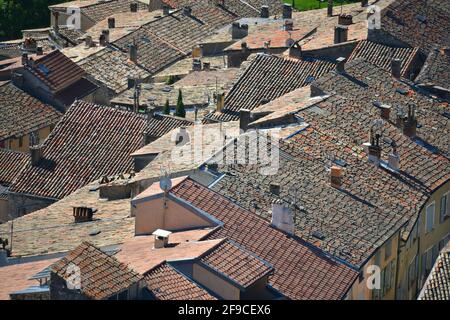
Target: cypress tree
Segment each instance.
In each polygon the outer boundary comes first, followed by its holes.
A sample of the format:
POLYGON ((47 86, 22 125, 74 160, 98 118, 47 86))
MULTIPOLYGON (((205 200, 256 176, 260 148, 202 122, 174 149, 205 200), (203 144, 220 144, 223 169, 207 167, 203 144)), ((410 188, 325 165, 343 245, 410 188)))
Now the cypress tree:
POLYGON ((186 113, 185 108, 183 101, 182 92, 180 88, 178 98, 177 105, 175 113, 175 117, 176 116, 184 118, 186 117, 186 113))
POLYGON ((169 99, 167 99, 163 110, 163 113, 167 115, 170 115, 170 106, 169 99))

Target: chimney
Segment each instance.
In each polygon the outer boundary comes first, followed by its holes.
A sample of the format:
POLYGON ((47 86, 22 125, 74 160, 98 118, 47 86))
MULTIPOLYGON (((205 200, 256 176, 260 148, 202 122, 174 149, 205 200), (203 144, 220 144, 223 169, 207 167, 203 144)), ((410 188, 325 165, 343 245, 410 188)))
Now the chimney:
POLYGON ((211 63, 209 62, 203 62, 203 70, 206 71, 210 71, 211 69, 211 63))
POLYGON ((327 12, 327 16, 330 17, 333 15, 333 0, 328 0, 327 12))
POLYGON ((224 107, 225 97, 225 93, 223 92, 221 93, 219 93, 217 97, 217 101, 216 110, 217 112, 221 112, 222 111, 224 107))
POLYGON ((137 45, 133 44, 134 45, 130 45, 129 50, 129 60, 136 64, 137 64, 138 58, 138 52, 137 45))
POLYGON ((169 244, 169 237, 172 232, 160 229, 155 230, 152 235, 155 237, 154 240, 154 249, 156 249, 167 248, 169 244))
POLYGON ((193 63, 192 70, 195 71, 201 71, 202 69, 202 63, 200 59, 193 59, 193 63))
POLYGON ((338 166, 333 166, 331 167, 330 178, 331 186, 335 188, 340 189, 342 186, 342 179, 344 174, 344 170, 342 167, 338 166))
POLYGON ((285 31, 293 31, 294 27, 294 23, 293 20, 287 19, 286 21, 285 19, 284 25, 283 27, 285 31))
POLYGON ((145 146, 149 144, 155 140, 147 133, 149 132, 143 132, 142 135, 143 141, 142 139, 143 143, 143 146, 145 146))
POLYGON ((340 14, 338 18, 338 24, 341 25, 345 26, 346 25, 351 25, 353 22, 353 16, 350 14, 340 14))
POLYGON ((383 103, 380 107, 380 114, 382 119, 386 121, 389 121, 390 119, 391 106, 384 104, 383 103))
POLYGON ((239 24, 239 22, 233 22, 231 28, 231 33, 232 39, 241 39, 246 37, 247 35, 248 37, 248 30, 249 28, 247 24, 239 24))
POLYGON ((345 68, 346 58, 342 57, 340 57, 336 59, 337 65, 337 71, 341 73, 345 72, 345 68))
POLYGON ((99 40, 100 46, 105 47, 107 45, 106 40, 106 38, 104 34, 102 33, 99 38, 99 40))
POLYGON ((175 144, 178 146, 178 145, 182 144, 182 146, 186 145, 190 140, 190 136, 188 132, 186 127, 183 126, 179 128, 179 132, 177 133, 176 138, 175 144))
POLYGON ((348 27, 339 25, 335 27, 334 38, 334 44, 338 44, 340 43, 347 42, 348 40, 348 27))
POLYGON ((130 11, 134 13, 136 13, 138 10, 138 4, 137 2, 134 2, 130 3, 130 11))
POLYGON ((401 78, 401 72, 402 60, 400 59, 392 59, 391 64, 391 73, 394 78, 399 79, 401 78))
POLYGON ((93 44, 92 37, 90 36, 86 36, 85 39, 85 44, 87 48, 89 48, 93 46, 93 44))
POLYGON ((75 223, 80 223, 92 221, 93 219, 94 210, 92 208, 84 207, 74 207, 73 210, 73 214, 75 221, 75 223))
POLYGON ((22 59, 21 60, 23 66, 27 65, 28 61, 28 55, 27 53, 23 53, 22 55, 22 59))
POLYGON ((271 183, 269 187, 270 189, 271 194, 278 196, 280 196, 281 188, 281 186, 280 185, 275 183, 271 183))
POLYGON ((391 145, 392 147, 392 151, 389 155, 389 162, 388 164, 390 168, 394 171, 399 171, 400 159, 399 155, 397 151, 397 147, 395 141, 393 141, 391 145))
POLYGON ((240 122, 239 124, 242 131, 246 132, 251 121, 251 111, 247 109, 241 109, 240 112, 240 122))
POLYGON ((295 234, 294 233, 294 222, 293 215, 290 208, 284 205, 281 200, 275 200, 272 204, 272 214, 271 225, 276 228, 291 235, 295 234))
POLYGON ((248 48, 247 44, 244 40, 241 44, 241 51, 245 53, 246 51, 247 53, 248 48))
POLYGON ((170 7, 167 5, 163 5, 162 9, 163 11, 163 15, 166 16, 170 14, 170 7))
POLYGON ((263 18, 269 18, 269 6, 265 5, 264 4, 261 8, 260 17, 263 18))
POLYGON ((110 41, 110 34, 109 29, 104 29, 106 30, 102 30, 102 35, 104 35, 105 42, 107 45, 110 41))
POLYGON ((192 56, 194 59, 201 58, 203 55, 203 47, 202 45, 198 45, 194 47, 192 52, 192 56))
POLYGON ((135 87, 136 83, 136 79, 133 77, 128 77, 127 82, 128 86, 127 84, 128 89, 131 89, 135 87))
POLYGON ((109 19, 108 17, 108 28, 110 29, 114 29, 115 27, 115 19, 114 17, 110 17, 109 19))
POLYGON ((186 16, 190 17, 192 14, 192 8, 190 6, 187 6, 183 7, 183 15, 186 16))
POLYGON ((53 28, 57 33, 59 29, 59 12, 55 11, 53 11, 54 23, 53 28))
POLYGON ((362 0, 361 2, 361 6, 364 7, 368 6, 368 0, 362 0))
POLYGON ((283 19, 292 19, 292 5, 288 4, 284 4, 283 7, 283 19))
POLYGON ((369 162, 376 164, 374 165, 379 165, 381 157, 381 150, 380 141, 381 135, 377 133, 375 136, 372 128, 370 131, 370 144, 368 147, 368 156, 369 162))
POLYGON ((41 145, 37 145, 35 146, 30 146, 31 161, 31 165, 32 167, 36 167, 43 157, 43 149, 41 145))
POLYGON ((415 137, 416 136, 417 122, 415 106, 411 104, 408 107, 408 114, 406 120, 403 124, 403 133, 407 136, 411 138, 415 137))

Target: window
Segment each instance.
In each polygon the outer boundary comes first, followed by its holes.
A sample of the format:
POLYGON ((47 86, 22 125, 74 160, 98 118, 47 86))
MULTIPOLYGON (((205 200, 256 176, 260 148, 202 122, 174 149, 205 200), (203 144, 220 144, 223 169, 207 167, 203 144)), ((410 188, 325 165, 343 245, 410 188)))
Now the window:
POLYGON ((384 258, 385 260, 389 259, 392 253, 392 239, 390 239, 386 242, 385 249, 385 258, 384 258))
POLYGON ((432 231, 434 227, 434 222, 435 208, 435 204, 433 203, 426 208, 426 233, 428 233, 432 231))
POLYGON ((443 223, 445 218, 447 214, 450 214, 449 209, 449 198, 448 200, 449 193, 442 195, 442 197, 440 203, 440 223, 443 223))
POLYGON ((19 137, 19 148, 22 148, 23 146, 23 137, 19 137))
POLYGON ((417 256, 415 256, 410 263, 409 267, 408 268, 408 289, 411 289, 416 279, 416 272, 418 265, 418 260, 417 256))

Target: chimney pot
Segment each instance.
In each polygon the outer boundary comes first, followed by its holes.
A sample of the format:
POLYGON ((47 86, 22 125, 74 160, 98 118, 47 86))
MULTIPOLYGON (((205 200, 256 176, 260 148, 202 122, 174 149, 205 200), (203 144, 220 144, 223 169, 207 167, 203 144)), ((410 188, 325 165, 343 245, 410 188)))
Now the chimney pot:
POLYGON ((343 73, 341 72, 345 72, 345 68, 346 58, 342 57, 338 57, 340 58, 336 59, 337 65, 337 71, 343 73))
POLYGON ((399 170, 400 160, 399 154, 398 154, 395 142, 392 142, 392 151, 389 155, 389 162, 388 164, 391 169, 395 171, 397 171, 399 170))
POLYGON ((286 21, 285 19, 284 26, 284 30, 287 31, 293 31, 294 27, 294 23, 293 20, 287 19, 286 21))
POLYGON ((275 200, 272 204, 272 214, 271 225, 276 228, 291 235, 295 234, 294 233, 294 221, 291 209, 287 206, 283 204, 282 200, 275 200))
POLYGON ((94 210, 92 208, 84 207, 74 207, 73 210, 73 214, 75 221, 75 223, 80 223, 92 221, 93 219, 94 210))
POLYGON ((100 46, 105 47, 107 45, 106 40, 106 38, 104 34, 101 34, 99 38, 99 40, 100 46))
POLYGON ((265 5, 264 4, 261 8, 261 13, 260 17, 263 18, 269 18, 270 14, 269 13, 269 6, 265 5))
POLYGON ((165 16, 170 14, 170 7, 167 5, 163 5, 163 15, 165 16))
POLYGON ((350 14, 340 14, 338 18, 338 24, 344 26, 351 25, 353 22, 353 16, 350 14))
POLYGON ((406 118, 404 118, 403 127, 403 133, 407 136, 411 138, 415 137, 416 135, 417 125, 417 121, 415 109, 415 106, 410 104, 408 107, 408 114, 406 118))
POLYGON ((242 24, 242 25, 237 22, 234 22, 231 27, 231 31, 232 39, 241 39, 246 37, 247 35, 248 37, 248 25, 246 24, 242 24))
POLYGON ((111 29, 115 28, 115 19, 114 17, 110 17, 109 19, 108 17, 108 28, 111 29))
POLYGON ((344 170, 342 167, 338 166, 332 166, 331 169, 330 176, 330 180, 332 187, 339 189, 342 187, 342 181, 344 170))
POLYGON ((102 35, 104 35, 104 37, 106 44, 108 44, 110 39, 110 34, 109 29, 104 29, 106 30, 102 30, 102 35))
POLYGON ((208 71, 212 70, 211 69, 211 63, 209 62, 203 62, 203 70, 208 71))
POLYGON ((274 195, 279 196, 281 191, 281 187, 280 185, 275 183, 271 183, 270 186, 270 192, 274 195))
POLYGON ((402 60, 400 59, 392 59, 391 64, 391 72, 393 77, 399 79, 401 76, 401 70, 402 60))
POLYGON ((136 13, 138 10, 138 4, 137 2, 134 2, 130 3, 130 11, 134 13, 136 13))
POLYGON ((381 118, 384 120, 389 121, 390 119, 391 106, 384 104, 383 103, 380 107, 381 118))
POLYGON ((251 111, 247 109, 241 109, 240 112, 240 129, 244 132, 246 132, 251 121, 251 111))
POLYGON ((85 44, 87 48, 89 48, 93 46, 93 44, 92 37, 90 36, 86 36, 85 39, 85 44))
POLYGON ((371 128, 370 141, 371 139, 370 144, 368 147, 368 156, 369 162, 376 164, 374 165, 379 165, 381 157, 381 147, 379 142, 380 142, 381 135, 377 133, 374 137, 373 130, 371 128))
POLYGON ((192 70, 195 71, 201 71, 202 69, 202 63, 200 59, 193 59, 193 65, 192 70))
POLYGON ((216 110, 217 112, 221 112, 223 109, 224 108, 225 94, 224 92, 220 93, 219 93, 217 97, 217 103, 216 110))
POLYGON ((288 4, 284 4, 283 7, 283 19, 292 19, 292 5, 288 4))

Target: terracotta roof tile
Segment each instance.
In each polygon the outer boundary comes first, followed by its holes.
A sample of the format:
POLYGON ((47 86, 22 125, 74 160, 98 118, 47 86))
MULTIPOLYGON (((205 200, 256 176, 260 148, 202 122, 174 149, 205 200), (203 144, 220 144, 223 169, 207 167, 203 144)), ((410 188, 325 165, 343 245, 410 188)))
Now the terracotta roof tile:
POLYGON ((26 153, 22 153, 8 150, 4 149, 0 149, 0 184, 4 184, 8 185, 12 183, 20 173, 31 157, 26 153))
POLYGON ((435 48, 430 52, 420 73, 414 82, 421 84, 439 86, 445 89, 450 89, 449 78, 450 80, 450 47, 446 48, 440 49, 435 48))
POLYGON ((450 300, 450 244, 448 244, 441 252, 437 259, 433 268, 425 283, 421 293, 418 300, 450 300))
POLYGON ((98 248, 88 242, 84 242, 62 259, 51 266, 51 271, 66 281, 71 275, 69 267, 73 264, 80 269, 80 274, 81 292, 89 298, 99 300, 106 299, 127 289, 138 282, 142 279, 140 275, 126 266, 115 258, 103 252, 98 248))
POLYGON ((237 243, 243 248, 252 252, 269 263, 275 268, 275 272, 269 279, 269 283, 283 294, 292 299, 342 299, 357 276, 356 272, 345 266, 325 256, 318 250, 304 244, 298 240, 288 237, 283 233, 269 226, 267 222, 256 215, 239 207, 220 195, 202 186, 191 180, 187 180, 171 190, 175 195, 191 203, 198 208, 207 212, 224 223, 224 226, 207 238, 212 239, 227 238, 237 243))
POLYGON ((52 107, 41 102, 10 83, 4 83, 0 85, 0 141, 10 138, 23 136, 56 123, 62 115, 52 107))

